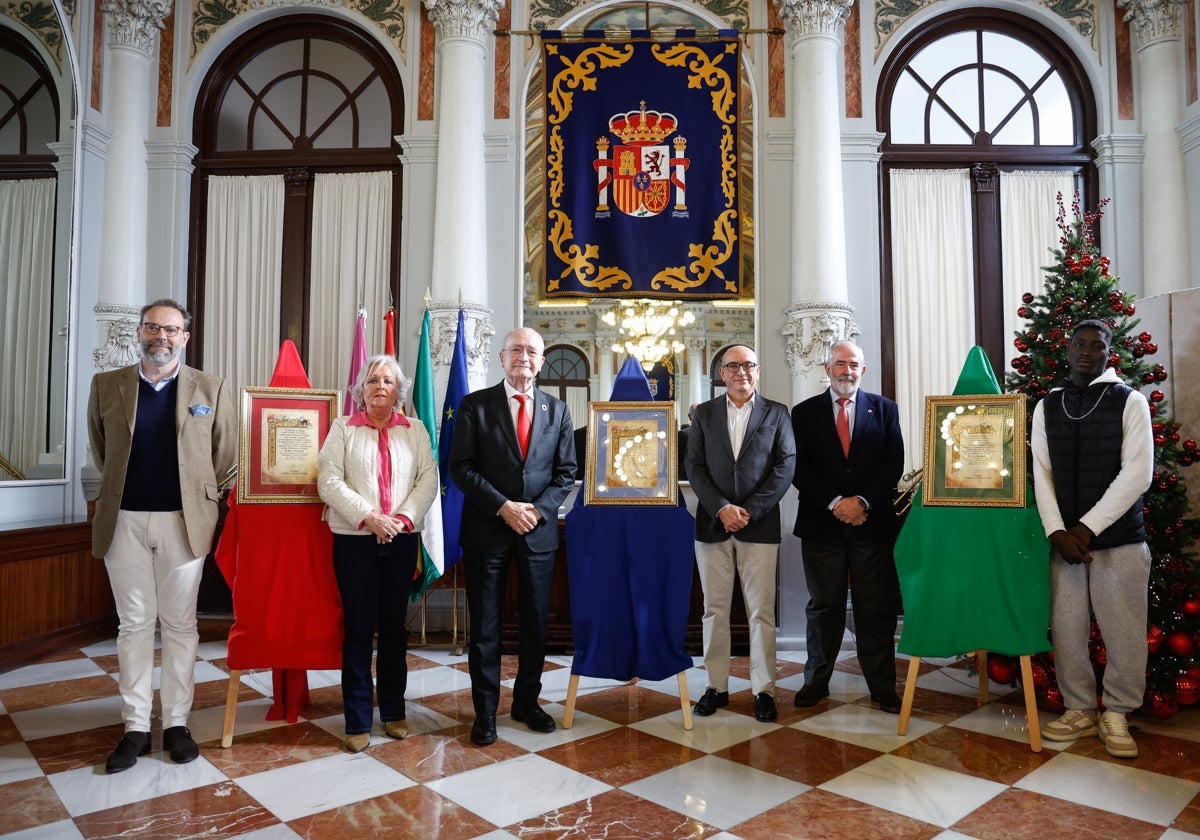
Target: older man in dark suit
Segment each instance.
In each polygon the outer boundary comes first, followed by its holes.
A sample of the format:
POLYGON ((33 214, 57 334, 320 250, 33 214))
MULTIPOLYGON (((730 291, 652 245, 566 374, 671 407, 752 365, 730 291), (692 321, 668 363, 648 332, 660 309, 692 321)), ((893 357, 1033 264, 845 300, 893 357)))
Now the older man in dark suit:
POLYGON ((450 475, 465 497, 460 532, 470 619, 469 665, 476 718, 470 739, 481 747, 497 740, 495 720, 500 695, 501 633, 508 567, 514 559, 519 577, 519 667, 513 690, 512 718, 539 733, 555 730, 555 720, 539 707, 550 589, 558 540, 557 513, 573 485, 576 463, 571 414, 566 404, 533 386, 543 363, 544 340, 534 329, 522 328, 506 334, 500 356, 506 379, 495 386, 466 395, 460 404, 450 458, 450 475))
POLYGON ((813 706, 829 695, 828 685, 845 630, 847 581, 852 593, 858 660, 873 700, 884 712, 899 713, 901 705, 895 690, 896 678, 894 641, 898 584, 892 551, 896 534, 894 494, 903 469, 903 444, 895 402, 859 389, 865 366, 861 349, 852 341, 838 341, 831 346, 826 368, 831 388, 793 407, 792 424, 798 445, 795 484, 800 493, 794 534, 802 539, 803 560, 810 599, 807 608, 807 658, 803 685, 794 700, 796 707, 813 706))
POLYGON ((735 573, 740 577, 750 628, 751 685, 755 698, 755 717, 760 721, 774 721, 778 713, 774 700, 776 666, 775 613, 777 563, 781 532, 779 505, 793 478, 795 445, 786 407, 755 392, 760 371, 754 350, 738 344, 725 351, 719 371, 727 390, 725 395, 696 406, 688 437, 687 474, 697 498, 695 553, 705 604, 702 622, 705 665, 709 684, 693 711, 706 717, 728 703, 730 640, 729 617, 735 573))

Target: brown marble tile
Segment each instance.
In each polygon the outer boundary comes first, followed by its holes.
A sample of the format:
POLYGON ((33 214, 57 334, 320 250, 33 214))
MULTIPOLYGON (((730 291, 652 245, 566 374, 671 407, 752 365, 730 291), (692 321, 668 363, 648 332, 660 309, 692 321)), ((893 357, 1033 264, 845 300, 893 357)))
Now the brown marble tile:
MULTIPOLYGON (((470 724, 475 721, 475 713, 470 688, 464 688, 459 690, 421 698, 420 705, 461 723, 470 724)), ((512 690, 506 686, 501 686, 497 715, 507 714, 511 706, 512 690)))
MULTIPOLYGON (((729 672, 731 676, 747 680, 751 680, 751 669, 749 657, 736 657, 731 660, 729 672)), ((804 669, 803 664, 785 660, 776 660, 776 679, 781 680, 802 673, 804 669)))
POLYGON ((8 834, 63 820, 70 816, 47 779, 43 776, 0 786, 0 830, 0 834, 8 834))
POLYGON ((1188 833, 1200 835, 1200 793, 1175 817, 1170 827, 1188 833))
POLYGON ((484 748, 472 744, 469 739, 470 725, 463 724, 432 733, 416 736, 371 747, 369 751, 373 758, 417 781, 423 783, 501 762, 527 753, 528 751, 502 739, 484 748))
POLYGON ((951 727, 943 727, 893 750, 893 754, 931 765, 1008 785, 1013 784, 1057 755, 1055 751, 1043 749, 1040 753, 1033 752, 1027 744, 989 735, 951 727))
POLYGON ((234 783, 226 781, 220 783, 182 792, 154 798, 77 817, 75 822, 83 836, 89 838, 120 838, 135 836, 141 839, 191 837, 227 837, 279 824, 279 820, 234 783))
POLYGON ((438 663, 421 656, 410 649, 407 654, 406 659, 406 665, 409 670, 421 670, 439 667, 438 663))
POLYGON ((43 771, 48 775, 78 768, 102 764, 117 745, 124 732, 124 726, 121 722, 109 726, 59 735, 27 742, 27 746, 38 762, 43 771))
POLYGON ((635 684, 627 684, 579 696, 576 701, 576 710, 623 725, 651 719, 681 709, 680 698, 644 689, 635 684))
POLYGON ((0 714, 0 746, 20 742, 22 738, 19 731, 9 715, 5 714, 0 714))
POLYGON ((227 640, 233 623, 232 615, 228 617, 200 617, 197 622, 199 638, 201 643, 216 642, 222 642, 227 640))
POLYGON ((229 778, 238 778, 339 753, 342 749, 342 739, 308 722, 298 723, 235 736, 232 748, 221 749, 216 742, 206 742, 203 751, 203 756, 229 778))
POLYGON ((781 838, 821 838, 825 840, 863 840, 867 838, 888 838, 892 840, 925 840, 941 833, 940 827, 831 793, 814 789, 729 829, 730 833, 745 840, 777 840, 781 838))
MULTIPOLYGON (((92 661, 99 667, 107 673, 112 674, 119 672, 119 667, 118 656, 115 654, 92 657, 92 661)), ((153 667, 161 667, 161 650, 157 648, 154 652, 154 656, 153 667)))
POLYGON ((1048 837, 1070 838, 1074 840, 1150 840, 1161 837, 1163 827, 1040 794, 1011 788, 994 798, 951 827, 955 831, 982 840, 1044 840, 1048 837))
POLYGON ((328 686, 309 690, 310 706, 302 712, 302 716, 311 720, 319 719, 335 715, 342 714, 344 710, 340 686, 328 686))
POLYGON ((599 837, 608 840, 701 840, 717 833, 716 829, 692 818, 619 790, 613 790, 524 821, 508 831, 515 836, 540 840, 594 840, 599 837))
POLYGON ((615 787, 619 787, 705 756, 703 752, 625 727, 619 728, 541 751, 539 755, 615 787))
MULTIPOLYGON (((226 704, 228 688, 228 680, 217 679, 195 684, 193 710, 222 706, 226 704)), ((244 683, 239 683, 238 694, 238 703, 251 700, 262 699, 263 695, 244 683)))
POLYGON ((728 747, 715 755, 800 783, 817 786, 876 758, 880 755, 878 751, 786 727, 728 747))
POLYGON ((357 840, 361 838, 421 838, 425 840, 467 840, 494 830, 495 826, 468 810, 422 786, 413 787, 298 819, 287 824, 299 835, 310 840, 357 840))
POLYGON ((1116 758, 1108 755, 1102 741, 1097 738, 1085 738, 1073 743, 1068 751, 1075 755, 1148 771, 1194 782, 1200 782, 1200 744, 1138 730, 1136 720, 1130 724, 1130 731, 1138 746, 1139 755, 1136 759, 1116 758))
MULTIPOLYGON (((979 706, 976 698, 946 693, 918 687, 914 694, 912 714, 928 721, 939 723, 948 723, 966 714, 976 711, 979 706)), ((903 691, 902 686, 900 690, 901 696, 903 691)))

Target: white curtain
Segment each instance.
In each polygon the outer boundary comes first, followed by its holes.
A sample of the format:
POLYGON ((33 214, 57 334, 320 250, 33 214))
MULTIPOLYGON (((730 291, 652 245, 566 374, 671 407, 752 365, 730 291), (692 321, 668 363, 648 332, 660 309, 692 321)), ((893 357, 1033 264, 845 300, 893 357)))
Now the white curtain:
POLYGON ((1058 246, 1059 232, 1056 224, 1057 210, 1057 196, 1060 192, 1068 208, 1075 190, 1072 173, 1061 171, 1021 171, 1001 174, 1001 240, 1003 267, 1003 300, 1005 371, 996 371, 1003 384, 1004 372, 1011 369, 1010 361, 1017 353, 1012 342, 1014 332, 1023 327, 1026 320, 1018 317, 1017 310, 1022 304, 1021 297, 1025 292, 1040 293, 1044 283, 1044 267, 1054 262, 1050 249, 1058 246))
POLYGON ((895 306, 895 353, 897 398, 906 453, 906 471, 923 464, 924 396, 951 393, 975 337, 973 250, 969 170, 894 170, 890 171, 892 278, 895 306))
POLYGON ((568 386, 566 389, 565 400, 571 413, 573 427, 578 428, 586 425, 588 420, 588 388, 581 386, 568 386))
MULTIPOLYGON (((46 449, 50 330, 53 326, 50 313, 53 278, 54 215, 56 180, 50 179, 0 180, 0 326, 3 330, 3 351, 0 361, 0 454, 22 473, 27 473, 46 449)), ((0 469, 0 481, 14 478, 0 469)))
POLYGON ((237 400, 239 386, 265 387, 269 384, 279 349, 279 310, 284 200, 284 180, 282 175, 260 176, 211 176, 208 181, 204 338, 205 370, 226 377, 237 400))
MULTIPOLYGON (((368 356, 385 351, 384 315, 389 307, 389 274, 392 240, 392 173, 382 172, 317 174, 313 194, 312 260, 308 374, 313 387, 343 391, 346 385, 359 305, 367 307, 366 340, 368 356)), ((411 379, 415 372, 415 360, 400 359, 406 376, 411 379)))

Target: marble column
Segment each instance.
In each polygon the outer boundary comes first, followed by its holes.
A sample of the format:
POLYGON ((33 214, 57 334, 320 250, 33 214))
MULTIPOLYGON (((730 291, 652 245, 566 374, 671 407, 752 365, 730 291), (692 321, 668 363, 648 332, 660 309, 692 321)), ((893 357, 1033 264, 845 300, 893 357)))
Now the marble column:
POLYGON ((834 340, 851 336, 853 309, 848 301, 845 218, 841 150, 840 48, 844 22, 852 9, 852 0, 774 0, 789 37, 791 99, 790 115, 793 128, 792 201, 790 270, 792 305, 786 310, 787 324, 782 331, 787 341, 787 358, 791 368, 793 402, 798 401, 822 389, 824 350, 834 340))
MULTIPOLYGON (((437 86, 435 109, 438 130, 431 291, 434 300, 429 306, 436 331, 448 328, 452 337, 460 301, 465 312, 471 370, 470 380, 473 388, 483 384, 489 361, 493 310, 488 305, 487 213, 485 152, 487 43, 504 0, 423 0, 437 34, 436 62, 437 86)), ((439 354, 434 363, 439 369, 450 361, 439 354)), ((444 381, 446 371, 440 370, 439 381, 444 381)))
POLYGON ((706 341, 703 330, 686 333, 684 338, 689 370, 687 394, 680 401, 682 416, 680 421, 681 425, 688 423, 687 412, 691 405, 705 401, 708 397, 708 390, 706 386, 708 378, 708 373, 705 357, 706 341))
POLYGON ((171 0, 104 0, 103 7, 108 16, 109 38, 108 87, 104 99, 109 140, 106 152, 97 302, 94 313, 97 321, 97 346, 93 356, 99 371, 126 366, 139 357, 135 334, 140 308, 146 302, 147 280, 148 171, 146 146, 151 120, 151 64, 165 16, 171 11, 171 0))
POLYGON ((1179 131, 1184 97, 1181 40, 1183 0, 1119 0, 1118 5, 1126 10, 1125 20, 1131 23, 1137 36, 1140 69, 1138 96, 1142 130, 1145 136, 1142 181, 1142 294, 1149 296, 1190 287, 1190 264, 1185 167, 1179 131))

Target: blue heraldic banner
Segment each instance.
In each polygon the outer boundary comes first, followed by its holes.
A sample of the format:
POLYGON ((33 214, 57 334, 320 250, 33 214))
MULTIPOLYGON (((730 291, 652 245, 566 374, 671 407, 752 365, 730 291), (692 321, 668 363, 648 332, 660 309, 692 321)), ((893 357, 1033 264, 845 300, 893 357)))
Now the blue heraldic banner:
POLYGON ((650 40, 648 33, 634 32, 631 40, 608 42, 600 39, 564 40, 557 32, 542 32, 546 88, 546 297, 650 297, 680 299, 738 298, 742 288, 739 237, 739 153, 738 136, 740 43, 736 33, 723 31, 716 40, 679 39, 669 42, 650 40))

